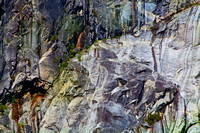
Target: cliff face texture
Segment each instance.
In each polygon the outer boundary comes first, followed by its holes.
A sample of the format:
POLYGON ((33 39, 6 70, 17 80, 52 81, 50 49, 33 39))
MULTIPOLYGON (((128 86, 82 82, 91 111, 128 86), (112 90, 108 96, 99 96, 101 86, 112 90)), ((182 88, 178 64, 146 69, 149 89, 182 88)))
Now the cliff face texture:
POLYGON ((0 132, 5 133, 13 132, 22 133, 52 133, 56 132, 67 133, 163 133, 196 133, 200 132, 200 14, 200 2, 197 0, 162 0, 149 1, 137 0, 0 0, 0 122, 0 132))

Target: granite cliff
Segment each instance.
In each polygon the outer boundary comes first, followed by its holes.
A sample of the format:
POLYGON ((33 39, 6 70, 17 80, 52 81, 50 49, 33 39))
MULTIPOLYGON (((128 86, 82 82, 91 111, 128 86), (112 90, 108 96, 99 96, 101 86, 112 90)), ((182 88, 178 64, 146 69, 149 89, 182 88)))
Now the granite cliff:
POLYGON ((200 15, 200 2, 197 0, 166 0, 162 1, 158 0, 153 1, 149 0, 144 1, 140 0, 23 0, 0 0, 0 101, 0 132, 23 132, 27 133, 31 132, 50 133, 56 132, 109 133, 119 132, 128 133, 144 133, 148 132, 153 133, 188 133, 196 133, 200 132, 200 15))

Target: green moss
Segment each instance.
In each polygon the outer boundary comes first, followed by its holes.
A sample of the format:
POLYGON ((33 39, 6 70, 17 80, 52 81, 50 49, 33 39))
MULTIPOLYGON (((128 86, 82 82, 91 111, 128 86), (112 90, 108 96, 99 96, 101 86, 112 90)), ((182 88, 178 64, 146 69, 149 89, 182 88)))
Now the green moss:
POLYGON ((161 121, 161 115, 160 117, 159 113, 155 113, 157 114, 149 114, 145 120, 150 126, 154 124, 154 123, 159 121, 160 119, 161 121))

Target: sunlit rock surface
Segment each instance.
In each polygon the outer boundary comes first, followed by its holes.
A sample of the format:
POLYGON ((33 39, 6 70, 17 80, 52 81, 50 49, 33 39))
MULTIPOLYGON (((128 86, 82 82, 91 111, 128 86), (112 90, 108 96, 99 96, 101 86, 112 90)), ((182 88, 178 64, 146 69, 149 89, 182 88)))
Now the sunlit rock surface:
POLYGON ((200 69, 200 15, 200 7, 198 1, 181 1, 175 0, 136 2, 137 12, 137 24, 133 29, 132 20, 132 1, 124 0, 110 0, 106 1, 94 0, 87 1, 82 0, 38 1, 37 0, 29 1, 19 0, 10 2, 6 0, 0 2, 0 40, 0 114, 0 132, 39 132, 43 133, 64 132, 81 132, 85 133, 90 132, 98 133, 129 132, 137 132, 142 133, 151 132, 155 133, 182 132, 196 133, 200 132, 199 119, 200 121, 200 69), (77 53, 73 59, 71 53, 77 53), (87 47, 92 44, 90 48, 87 47))

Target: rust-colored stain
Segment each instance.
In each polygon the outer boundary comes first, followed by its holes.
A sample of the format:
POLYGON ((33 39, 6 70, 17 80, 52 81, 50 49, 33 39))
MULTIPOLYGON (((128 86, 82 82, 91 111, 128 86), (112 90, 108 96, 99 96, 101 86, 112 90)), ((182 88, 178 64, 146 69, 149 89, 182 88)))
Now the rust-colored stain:
POLYGON ((82 36, 85 32, 85 29, 79 36, 76 46, 77 50, 80 50, 81 48, 81 40, 82 36))
POLYGON ((42 103, 42 101, 45 96, 44 94, 36 94, 33 99, 31 105, 31 109, 34 109, 41 101, 42 103))
POLYGON ((47 38, 44 42, 46 45, 48 43, 48 39, 47 38))
POLYGON ((12 108, 11 112, 12 110, 11 119, 12 119, 17 122, 15 123, 18 123, 19 116, 18 115, 18 103, 16 102, 17 103, 12 103, 12 108))

